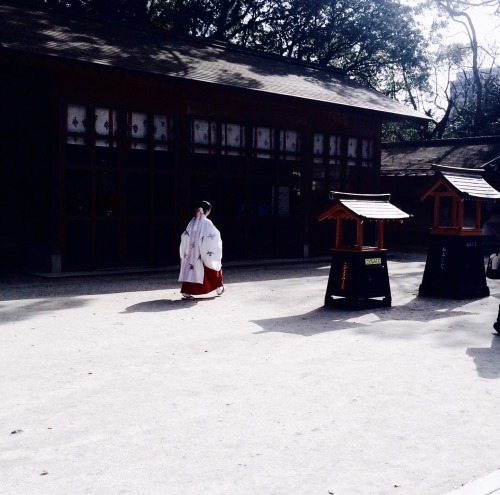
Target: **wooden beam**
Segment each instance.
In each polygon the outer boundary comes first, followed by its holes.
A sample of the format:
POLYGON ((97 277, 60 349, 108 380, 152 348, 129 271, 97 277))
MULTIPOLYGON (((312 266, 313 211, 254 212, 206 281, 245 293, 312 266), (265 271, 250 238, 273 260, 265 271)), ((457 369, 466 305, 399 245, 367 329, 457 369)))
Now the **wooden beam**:
POLYGON ((421 196, 421 201, 424 201, 427 197, 436 195, 437 194, 442 194, 442 192, 436 192, 436 189, 440 187, 442 184, 449 192, 449 186, 441 177, 432 187, 421 196))

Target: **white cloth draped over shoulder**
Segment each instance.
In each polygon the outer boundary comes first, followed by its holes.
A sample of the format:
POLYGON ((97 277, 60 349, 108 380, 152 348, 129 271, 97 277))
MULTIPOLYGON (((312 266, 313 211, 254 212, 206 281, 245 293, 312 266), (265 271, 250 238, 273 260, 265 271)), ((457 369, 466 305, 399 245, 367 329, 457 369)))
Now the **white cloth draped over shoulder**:
POLYGON ((222 266, 222 241, 220 232, 210 220, 200 210, 189 223, 181 237, 180 248, 180 255, 181 265, 179 277, 179 282, 184 282, 203 283, 204 273, 204 266, 213 270, 219 271, 222 266))

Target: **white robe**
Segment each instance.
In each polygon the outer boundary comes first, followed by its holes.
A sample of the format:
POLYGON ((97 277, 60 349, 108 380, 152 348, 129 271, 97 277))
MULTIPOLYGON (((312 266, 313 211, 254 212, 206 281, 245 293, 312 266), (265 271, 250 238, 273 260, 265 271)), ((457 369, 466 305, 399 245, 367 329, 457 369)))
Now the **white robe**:
POLYGON ((222 241, 220 232, 204 214, 200 214, 199 218, 195 217, 191 220, 182 235, 179 249, 181 265, 179 277, 179 282, 190 282, 202 284, 204 276, 204 266, 217 271, 221 270, 222 262, 222 241))

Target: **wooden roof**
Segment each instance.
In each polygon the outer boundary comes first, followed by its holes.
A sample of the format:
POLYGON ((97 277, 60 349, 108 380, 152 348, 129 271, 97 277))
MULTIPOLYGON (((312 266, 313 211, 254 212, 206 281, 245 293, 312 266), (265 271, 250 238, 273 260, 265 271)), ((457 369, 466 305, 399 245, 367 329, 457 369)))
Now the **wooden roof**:
POLYGON ((447 165, 456 167, 473 169, 480 168, 489 163, 500 163, 500 136, 486 137, 405 142, 397 143, 386 143, 382 145, 381 176, 417 176, 434 175, 432 164, 447 165))
POLYGON ((483 169, 469 169, 446 166, 433 165, 434 170, 438 171, 439 178, 435 184, 422 196, 422 200, 438 191, 441 186, 447 187, 454 192, 460 197, 464 199, 471 199, 494 200, 500 199, 500 193, 485 181, 482 176, 483 174, 483 169))
POLYGON ((382 113, 386 120, 405 118, 429 120, 426 116, 383 95, 348 79, 338 72, 252 50, 244 50, 228 44, 210 41, 206 39, 174 37, 161 30, 144 29, 87 18, 76 17, 74 13, 70 14, 31 6, 20 1, 4 0, 0 6, 0 48, 4 50, 76 61, 179 79, 185 79, 229 87, 241 88, 253 92, 264 92, 382 113))
POLYGON ((326 219, 347 218, 366 220, 400 220, 409 218, 411 216, 390 203, 390 194, 354 194, 331 191, 330 197, 335 203, 318 217, 319 222, 326 219))

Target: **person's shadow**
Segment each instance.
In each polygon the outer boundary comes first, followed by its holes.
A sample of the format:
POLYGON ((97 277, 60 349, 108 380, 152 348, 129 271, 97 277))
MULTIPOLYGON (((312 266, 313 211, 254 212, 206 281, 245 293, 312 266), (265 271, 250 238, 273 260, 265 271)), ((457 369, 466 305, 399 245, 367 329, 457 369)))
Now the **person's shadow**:
POLYGON ((126 308, 122 313, 149 312, 160 312, 178 310, 194 306, 205 301, 210 301, 216 298, 215 297, 211 297, 190 299, 163 299, 151 301, 147 301, 135 304, 126 308))
POLYGON ((494 333, 490 348, 469 348, 466 350, 466 354, 472 357, 476 367, 478 375, 483 378, 492 379, 496 379, 500 378, 500 335, 494 333))

